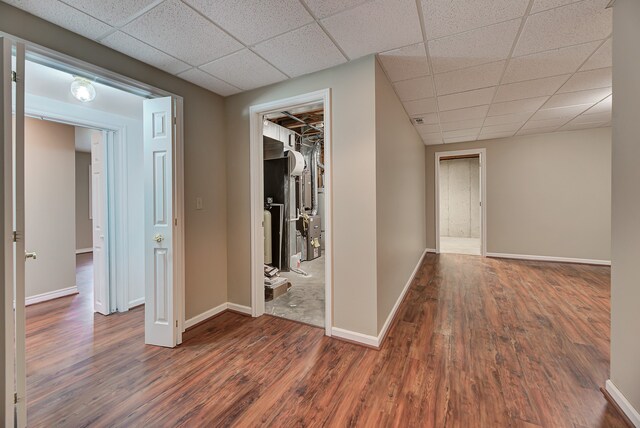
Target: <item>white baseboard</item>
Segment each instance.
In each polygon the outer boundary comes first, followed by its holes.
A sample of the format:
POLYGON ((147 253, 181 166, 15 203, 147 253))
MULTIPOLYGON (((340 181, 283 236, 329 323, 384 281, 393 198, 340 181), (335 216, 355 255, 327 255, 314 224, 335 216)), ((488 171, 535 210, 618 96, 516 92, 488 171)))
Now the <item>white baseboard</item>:
POLYGON ((78 294, 78 287, 75 286, 53 291, 40 294, 25 298, 25 305, 27 306, 67 296, 71 295, 78 294))
POLYGON ((88 253, 93 252, 93 248, 84 248, 82 249, 76 249, 76 255, 79 254, 88 253))
POLYGON ((612 382, 611 380, 607 380, 605 384, 606 391, 607 391, 613 400, 617 403, 620 408, 630 420, 634 425, 635 427, 640 428, 640 414, 629 402, 620 391, 612 382))
POLYGON ((425 256, 431 249, 425 249, 419 259, 397 300, 389 314, 382 328, 377 336, 368 335, 340 328, 336 327, 332 327, 332 336, 363 344, 372 347, 379 348, 383 342, 389 329, 404 298, 414 279, 417 272, 420 267, 425 256))
POLYGON ((224 303, 220 305, 204 312, 189 319, 184 322, 184 329, 189 328, 210 318, 226 310, 228 303, 224 303))
POLYGON ((566 263, 588 264, 593 265, 601 265, 610 266, 612 261, 605 260, 589 259, 573 258, 549 256, 515 254, 499 253, 486 253, 486 257, 513 259, 537 261, 559 262, 566 263))
POLYGON ((129 301, 128 305, 129 309, 141 305, 145 303, 145 298, 143 297, 129 301))
POLYGON ((432 253, 437 254, 437 250, 434 248, 428 248, 424 251, 427 253, 432 253))
POLYGON ((379 340, 378 336, 368 335, 336 327, 332 327, 331 332, 333 337, 341 338, 352 342, 356 342, 368 346, 378 348, 379 340))
POLYGON ((378 336, 378 347, 382 344, 389 328, 392 323, 397 311, 403 300, 414 279, 417 272, 421 265, 424 258, 428 251, 428 249, 425 249, 418 261, 405 285, 394 306, 388 316, 378 336))
POLYGON ((252 315, 252 308, 250 307, 228 302, 227 305, 227 309, 237 312, 249 315, 252 315))

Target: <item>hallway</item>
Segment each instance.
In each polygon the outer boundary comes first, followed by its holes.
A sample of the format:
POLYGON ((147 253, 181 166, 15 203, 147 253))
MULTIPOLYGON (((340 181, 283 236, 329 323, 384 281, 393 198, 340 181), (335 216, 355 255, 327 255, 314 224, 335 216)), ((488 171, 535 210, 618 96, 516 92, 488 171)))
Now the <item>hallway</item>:
POLYGON ((468 256, 427 254, 380 352, 323 336, 320 329, 273 317, 252 318, 228 312, 188 330, 183 344, 174 350, 144 345, 144 307, 106 317, 92 314, 88 292, 36 305, 27 308, 28 408, 29 426, 229 426, 290 426, 302 423, 311 426, 488 426, 621 427, 625 426, 607 404, 599 390, 609 375, 609 267, 489 259, 468 256))

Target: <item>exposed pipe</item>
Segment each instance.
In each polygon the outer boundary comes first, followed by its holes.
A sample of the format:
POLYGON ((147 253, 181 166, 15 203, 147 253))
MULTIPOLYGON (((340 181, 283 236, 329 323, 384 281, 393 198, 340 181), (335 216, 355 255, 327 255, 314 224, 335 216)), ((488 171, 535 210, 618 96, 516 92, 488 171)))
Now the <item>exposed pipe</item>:
POLYGON ((312 191, 312 206, 311 215, 316 217, 318 210, 318 177, 319 155, 321 143, 317 141, 312 150, 311 157, 311 169, 312 191))
POLYGON ((286 111, 282 111, 281 113, 290 118, 309 127, 310 128, 322 133, 325 131, 324 130, 313 125, 312 125, 305 121, 297 117, 286 111))

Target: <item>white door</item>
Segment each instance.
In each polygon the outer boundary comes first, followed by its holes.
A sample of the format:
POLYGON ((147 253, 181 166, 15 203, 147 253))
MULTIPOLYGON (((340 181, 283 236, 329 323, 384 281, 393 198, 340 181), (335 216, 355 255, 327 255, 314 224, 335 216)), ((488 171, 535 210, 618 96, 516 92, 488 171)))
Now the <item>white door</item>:
POLYGON ((176 295, 173 262, 174 256, 173 233, 174 222, 173 203, 173 151, 175 135, 173 100, 169 97, 145 100, 143 108, 144 133, 145 217, 145 343, 158 346, 173 347, 178 343, 178 326, 174 302, 176 295))
POLYGON ((91 167, 92 223, 94 286, 94 311, 106 316, 110 313, 109 296, 109 242, 108 225, 107 168, 106 164, 107 152, 106 136, 104 131, 91 131, 91 167))

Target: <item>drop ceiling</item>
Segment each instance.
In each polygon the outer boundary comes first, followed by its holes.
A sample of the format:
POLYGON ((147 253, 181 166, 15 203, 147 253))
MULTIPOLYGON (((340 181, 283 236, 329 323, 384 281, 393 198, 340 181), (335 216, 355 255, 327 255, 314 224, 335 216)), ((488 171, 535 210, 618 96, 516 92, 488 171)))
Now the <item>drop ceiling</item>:
POLYGON ((375 52, 410 117, 422 119, 416 127, 425 144, 451 143, 559 131, 609 126, 611 118, 611 53, 612 13, 605 0, 259 0, 2 0, 8 3, 219 94, 226 96, 331 67, 375 52))

